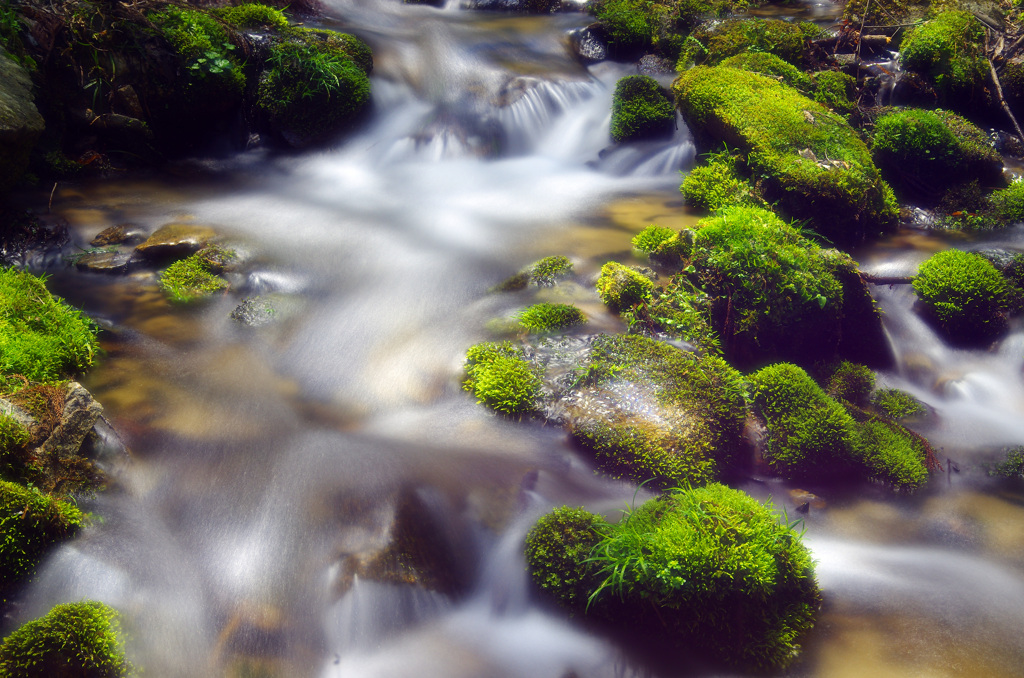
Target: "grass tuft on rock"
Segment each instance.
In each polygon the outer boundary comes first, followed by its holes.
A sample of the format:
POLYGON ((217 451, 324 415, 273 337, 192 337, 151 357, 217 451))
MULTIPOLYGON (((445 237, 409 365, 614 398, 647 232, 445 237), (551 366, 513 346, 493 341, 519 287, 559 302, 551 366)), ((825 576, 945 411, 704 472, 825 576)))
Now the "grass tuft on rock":
POLYGON ((563 330, 586 323, 586 317, 580 309, 570 304, 539 303, 529 306, 517 315, 520 325, 532 332, 549 332, 563 330))

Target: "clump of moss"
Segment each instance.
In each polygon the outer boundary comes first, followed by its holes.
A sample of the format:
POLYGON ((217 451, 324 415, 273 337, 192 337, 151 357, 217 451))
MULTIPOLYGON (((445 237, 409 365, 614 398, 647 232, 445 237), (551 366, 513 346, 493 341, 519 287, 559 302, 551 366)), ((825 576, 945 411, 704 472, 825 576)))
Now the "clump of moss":
POLYGON ((838 400, 843 400, 859 407, 865 407, 868 403, 875 381, 874 373, 866 366, 843 360, 829 379, 826 390, 830 396, 838 400))
POLYGON ((913 281, 913 286, 928 315, 953 343, 964 345, 983 343, 998 336, 1006 330, 1009 299, 1006 281, 990 262, 977 254, 950 249, 935 254, 920 265, 918 272, 913 281))
POLYGON ((1008 223, 1017 223, 1024 222, 1024 181, 1016 181, 1004 189, 993 191, 987 198, 994 214, 1000 221, 1008 223))
POLYGON ((760 202, 753 187, 749 182, 738 170, 739 157, 727 151, 709 154, 706 164, 693 167, 683 180, 680 190, 687 204, 713 212, 731 205, 756 204, 760 202))
POLYGON ((525 328, 533 332, 547 332, 566 329, 586 323, 586 316, 575 305, 566 304, 538 303, 526 308, 517 316, 520 324, 525 328))
POLYGON ((658 251, 661 246, 676 237, 676 231, 670 228, 659 226, 652 223, 632 238, 632 244, 635 249, 648 254, 658 251))
POLYGON ((573 266, 571 262, 567 257, 560 255, 557 255, 544 258, 536 262, 530 267, 529 272, 530 280, 539 286, 552 286, 556 282, 572 274, 573 270, 573 266))
POLYGON ((0 479, 0 534, 3 538, 0 548, 0 597, 6 598, 6 589, 33 575, 39 562, 47 550, 56 542, 73 535, 83 523, 85 517, 78 508, 67 502, 12 482, 0 479))
POLYGON ((21 374, 33 381, 54 381, 71 374, 85 371, 93 364, 99 351, 96 325, 81 313, 47 291, 44 277, 39 277, 11 268, 0 268, 0 373, 21 374))
POLYGON ((806 39, 821 32, 817 27, 809 23, 793 23, 779 20, 750 18, 706 23, 694 30, 687 39, 679 56, 678 69, 684 70, 694 65, 716 65, 728 58, 746 52, 752 52, 772 54, 791 64, 798 65, 803 64, 806 39))
POLYGON ((859 441, 869 476, 887 483, 900 490, 914 491, 926 483, 929 475, 924 444, 920 438, 912 435, 908 430, 892 422, 869 420, 858 425, 859 441))
POLYGON ((984 52, 985 31, 983 25, 968 11, 943 11, 935 17, 909 32, 902 42, 901 56, 904 67, 922 74, 931 80, 943 103, 952 107, 967 109, 982 99, 989 69, 984 52))
POLYGON ((630 478, 639 482, 655 479, 655 485, 701 484, 720 477, 734 464, 746 411, 742 380, 738 372, 716 356, 687 353, 661 342, 637 335, 599 336, 594 342, 586 368, 580 380, 581 391, 580 402, 601 401, 596 413, 584 405, 573 412, 571 429, 577 441, 593 452, 602 470, 614 477, 630 478))
MULTIPOLYGON (((674 645, 683 645, 725 663, 759 670, 780 669, 792 662, 799 652, 798 638, 812 627, 821 598, 814 576, 812 558, 792 525, 780 523, 770 504, 764 506, 742 492, 716 484, 690 490, 674 490, 639 507, 617 524, 599 524, 591 517, 579 518, 580 523, 598 530, 602 537, 584 563, 590 565, 563 585, 551 580, 546 588, 561 604, 582 612, 580 585, 595 579, 600 583, 590 595, 585 614, 655 636, 674 645)), ((555 550, 550 561, 529 564, 532 577, 541 584, 562 554, 555 550)), ((548 544, 561 535, 559 522, 549 519, 534 529, 548 544)), ((577 538, 584 547, 588 540, 577 538)))
POLYGON ((950 112, 919 109, 906 109, 887 114, 877 120, 871 147, 879 165, 897 185, 915 194, 930 193, 970 179, 980 180, 989 185, 1001 182, 1002 159, 989 144, 985 133, 967 120, 950 112))
POLYGON ((301 40, 281 42, 272 46, 257 91, 257 106, 271 125, 292 145, 302 146, 341 130, 350 125, 369 103, 370 85, 366 70, 352 57, 345 41, 307 31, 300 34, 301 40))
POLYGON ((649 76, 641 75, 632 75, 619 79, 613 95, 610 133, 614 141, 621 143, 631 141, 670 136, 674 130, 675 110, 671 101, 658 82, 649 76))
POLYGON ((988 472, 990 476, 1004 478, 1014 480, 1024 479, 1024 446, 1020 446, 1006 450, 1006 455, 1004 460, 993 465, 988 472))
POLYGON ((183 60, 189 76, 186 94, 191 100, 200 101, 209 96, 240 100, 246 84, 246 77, 239 58, 235 55, 236 49, 223 25, 204 12, 173 5, 169 5, 159 11, 150 13, 149 17, 183 60))
POLYGON ((898 420, 926 413, 924 405, 913 396, 906 392, 898 389, 889 388, 876 390, 871 396, 871 403, 874 408, 880 411, 893 420, 898 420))
POLYGON ((803 92, 810 92, 812 88, 812 82, 810 77, 791 63, 781 57, 771 53, 756 51, 745 51, 723 60, 720 65, 763 74, 780 80, 784 83, 803 92))
POLYGON ((465 367, 467 377, 463 384, 464 389, 473 392, 478 401, 499 412, 510 415, 523 414, 533 411, 540 392, 541 382, 533 367, 524 358, 524 351, 508 342, 486 342, 472 346, 467 352, 465 367))
POLYGON ((596 284, 597 290, 603 302, 614 311, 621 311, 650 297, 654 287, 654 283, 641 273, 631 268, 616 262, 608 262, 602 266, 601 273, 596 284))
POLYGON ((215 246, 208 246, 188 257, 171 264, 160 276, 160 285, 171 300, 180 303, 187 303, 208 297, 214 293, 228 287, 228 281, 216 274, 223 270, 228 261, 234 257, 234 252, 215 246))
POLYGON ((41 618, 24 624, 5 639, 0 647, 0 674, 13 678, 31 678, 41 676, 79 676, 91 678, 120 678, 130 674, 131 666, 126 659, 117 612, 105 604, 94 601, 81 602, 57 605, 41 618))
POLYGON ((604 520, 582 508, 563 506, 541 517, 527 533, 525 541, 525 553, 527 566, 533 581, 541 591, 550 596, 572 614, 585 611, 588 599, 599 583, 588 561, 592 550, 600 538, 599 529, 606 525, 604 520))
POLYGON ((764 420, 768 430, 766 461, 775 472, 785 478, 817 480, 841 477, 854 471, 858 445, 855 422, 839 403, 828 397, 803 369, 788 363, 778 363, 761 369, 749 378, 753 406, 764 420))
POLYGON ((282 10, 255 2, 246 3, 217 10, 213 12, 226 23, 237 28, 255 28, 270 29, 278 31, 287 31, 290 27, 290 23, 282 10))
POLYGON ((813 99, 839 114, 847 115, 854 111, 856 107, 853 98, 856 85, 856 79, 848 74, 838 71, 822 71, 814 74, 814 88, 813 99))
POLYGON ((758 183, 767 202, 777 201, 781 210, 790 217, 810 220, 813 228, 833 241, 850 243, 895 225, 898 209, 892 190, 882 179, 867 147, 846 120, 791 88, 767 76, 723 66, 713 68, 698 66, 682 74, 673 85, 680 108, 694 131, 727 143, 746 155, 746 164, 752 173, 764 178, 758 183))

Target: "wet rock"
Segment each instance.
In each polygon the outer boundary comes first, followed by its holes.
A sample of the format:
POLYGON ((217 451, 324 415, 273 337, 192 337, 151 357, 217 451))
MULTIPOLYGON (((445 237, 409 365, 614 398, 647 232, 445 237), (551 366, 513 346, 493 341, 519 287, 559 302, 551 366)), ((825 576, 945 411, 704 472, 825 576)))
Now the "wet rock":
POLYGON ((194 253, 213 240, 216 235, 215 231, 209 227, 195 224, 179 223, 171 223, 160 227, 135 249, 143 257, 152 260, 162 260, 183 257, 194 253))
POLYGON ((0 414, 5 415, 14 419, 20 424, 27 428, 35 423, 31 415, 20 407, 0 397, 0 414))
POLYGON ((83 254, 75 260, 75 265, 78 270, 112 274, 118 274, 126 272, 132 257, 132 252, 103 252, 91 252, 83 254))
POLYGON ((597 23, 590 26, 575 30, 569 33, 571 47, 580 60, 585 63, 595 63, 605 60, 609 54, 603 30, 597 23))
POLYGON ((31 89, 32 85, 29 75, 21 66, 12 60, 4 50, 0 47, 0 195, 6 193, 14 183, 19 180, 27 167, 29 155, 44 127, 44 121, 34 103, 31 89))
POLYGON ((994 267, 1002 273, 1005 273, 1013 264, 1015 259, 1020 253, 1019 251, 1003 248, 985 248, 987 249, 976 250, 976 253, 988 260, 994 267))
POLYGON ((637 64, 637 69, 640 74, 649 76, 664 75, 674 75, 676 71, 675 65, 671 60, 651 54, 649 54, 642 57, 637 64))
POLYGON ((90 241, 90 245, 94 247, 103 247, 137 241, 142 239, 143 233, 139 228, 131 224, 124 223, 106 228, 98 234, 90 241))
POLYGON ((247 298, 231 312, 230 317, 234 320, 248 327, 259 327, 270 323, 274 321, 276 317, 276 310, 270 302, 263 298, 247 298))
POLYGON ((806 505, 808 509, 821 510, 827 507, 826 501, 822 498, 808 491, 800 489, 790 489, 789 494, 790 500, 798 507, 806 505))
POLYGON ((67 458, 78 454, 86 438, 103 412, 103 408, 83 386, 76 382, 69 382, 67 389, 67 393, 60 421, 46 440, 40 447, 37 453, 56 456, 58 458, 67 458))

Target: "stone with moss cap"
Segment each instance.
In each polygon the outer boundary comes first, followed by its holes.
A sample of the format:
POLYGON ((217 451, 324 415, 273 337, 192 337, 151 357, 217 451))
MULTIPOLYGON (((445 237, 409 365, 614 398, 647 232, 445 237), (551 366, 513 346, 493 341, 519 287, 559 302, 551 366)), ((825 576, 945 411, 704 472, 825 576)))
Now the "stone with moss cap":
MULTIPOLYGON (((764 53, 773 55, 793 65, 800 66, 804 64, 807 39, 819 34, 821 29, 809 22, 795 23, 772 19, 746 18, 704 23, 691 32, 684 43, 677 66, 679 70, 685 70, 695 65, 717 65, 729 58, 745 53, 764 53)), ((767 64, 759 57, 753 57, 752 61, 742 60, 736 67, 743 67, 756 62, 767 64)), ((780 72, 771 75, 789 75, 799 80, 803 79, 786 69, 785 74, 780 72)))
POLYGON ((988 104, 985 90, 989 76, 989 67, 985 54, 985 27, 970 11, 954 10, 939 13, 934 18, 911 30, 902 41, 901 50, 902 64, 906 69, 920 73, 931 81, 939 95, 941 104, 967 112, 981 104, 988 104))
POLYGON ((689 490, 677 489, 644 504, 613 525, 579 509, 560 509, 538 521, 527 540, 528 564, 533 581, 562 605, 605 623, 695 651, 716 661, 747 669, 764 670, 784 668, 798 656, 800 636, 813 626, 821 597, 814 575, 812 558, 793 527, 780 521, 770 504, 763 505, 742 492, 712 483, 705 487, 689 490), (559 565, 572 575, 561 580, 549 574, 559 565), (556 540, 563 540, 563 550, 545 548, 556 540), (588 548, 594 540, 593 531, 600 535, 595 546, 588 548))
POLYGON ((921 264, 912 284, 924 307, 926 316, 933 321, 949 340, 958 345, 976 345, 983 344, 1001 336, 1007 330, 1007 315, 1010 309, 1010 299, 1005 279, 992 264, 978 254, 950 249, 935 254, 921 264))
POLYGON ((613 311, 621 311, 650 297, 655 285, 648 277, 634 269, 617 262, 608 262, 602 266, 601 272, 596 284, 597 290, 603 302, 613 311))
POLYGON ((895 225, 898 210, 892 190, 882 179, 867 147, 852 127, 841 117, 776 80, 755 73, 720 66, 715 68, 697 67, 682 74, 673 85, 678 103, 688 123, 702 134, 739 150, 746 155, 746 163, 753 173, 765 177, 761 183, 765 199, 778 202, 779 207, 790 217, 810 220, 813 228, 833 241, 844 243, 857 242, 895 225))
POLYGON ((613 140, 620 143, 624 142, 669 137, 674 130, 675 110, 670 99, 655 79, 645 75, 631 75, 621 78, 617 83, 613 94, 610 132, 613 140))
POLYGON ((218 274, 224 271, 230 261, 236 256, 233 250, 225 249, 215 245, 208 245, 191 256, 173 263, 160 274, 160 284, 168 298, 175 302, 184 303, 194 302, 208 297, 221 290, 228 288, 228 282, 218 274))
POLYGON ((741 443, 746 408, 740 375, 719 357, 683 352, 670 345, 637 335, 601 335, 594 339, 579 386, 560 403, 569 429, 578 443, 592 452, 603 471, 614 477, 629 478, 639 482, 654 479, 656 485, 700 484, 722 477, 735 463, 741 443))
POLYGON ((24 624, 5 639, 0 647, 0 674, 12 678, 36 678, 40 676, 51 676, 85 678, 121 678, 130 674, 133 670, 126 658, 117 611, 97 600, 56 605, 44 617, 24 624))
POLYGON ((540 303, 529 306, 516 316, 521 326, 531 332, 548 332, 567 329, 586 323, 586 316, 576 306, 569 304, 540 303))
POLYGON ((502 342, 485 342, 472 346, 467 352, 465 367, 467 377, 463 384, 465 390, 473 392, 478 401, 503 414, 520 415, 534 411, 540 392, 541 381, 534 367, 526 361, 524 350, 506 341, 502 342))
POLYGON ((762 203, 754 188, 738 168, 740 157, 726 150, 707 154, 706 163, 693 167, 683 180, 680 189, 686 204, 713 212, 732 205, 754 205, 762 203))

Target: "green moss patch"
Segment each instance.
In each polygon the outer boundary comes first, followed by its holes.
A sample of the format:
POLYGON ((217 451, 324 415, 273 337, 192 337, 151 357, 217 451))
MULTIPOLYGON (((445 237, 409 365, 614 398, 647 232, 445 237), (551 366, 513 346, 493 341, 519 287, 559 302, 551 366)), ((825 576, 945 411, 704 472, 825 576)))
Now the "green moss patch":
POLYGON ((534 583, 539 589, 562 605, 571 614, 582 613, 591 594, 599 583, 588 560, 592 550, 599 540, 605 522, 599 517, 582 508, 563 506, 541 517, 526 535, 525 550, 527 565, 534 583))
POLYGON ((738 169, 740 157, 727 151, 707 155, 707 163, 693 167, 683 180, 680 190, 687 204, 712 212, 731 205, 758 204, 762 202, 757 196, 754 188, 738 169))
POLYGON ((45 285, 45 279, 11 268, 0 268, 0 372, 21 374, 33 381, 54 381, 69 375, 85 371, 93 364, 99 351, 96 325, 80 312, 49 293, 45 285))
POLYGON ((924 405, 912 395, 902 390, 891 388, 877 390, 871 394, 870 402, 873 408, 883 413, 887 417, 893 420, 898 420, 927 413, 924 405))
POLYGON ((859 407, 867 406, 875 381, 874 373, 866 366, 849 362, 844 360, 835 370, 829 379, 826 389, 829 395, 835 399, 849 402, 859 407))
POLYGON ((586 614, 638 633, 653 636, 674 646, 683 646, 725 663, 758 670, 779 669, 791 663, 798 654, 800 636, 812 627, 821 598, 815 579, 811 557, 793 526, 780 522, 770 505, 763 505, 740 491, 716 484, 694 490, 676 490, 642 505, 617 524, 599 523, 596 517, 564 509, 540 520, 527 541, 528 562, 533 580, 563 605, 581 611, 582 588, 595 579, 599 582, 590 595, 586 614), (592 529, 602 535, 582 568, 571 565, 593 540, 592 529), (562 582, 549 575, 559 564, 572 574, 562 582), (569 545, 565 551, 546 548, 563 537, 569 545))
POLYGON ((601 272, 596 284, 597 290, 603 302, 613 311, 619 311, 624 310, 649 298, 654 288, 654 283, 641 273, 627 266, 614 262, 608 262, 602 266, 601 272))
POLYGON ((83 523, 84 517, 77 507, 67 502, 12 482, 0 479, 0 558, 0 595, 6 600, 7 591, 14 585, 22 582, 34 574, 37 566, 46 552, 57 542, 73 535, 83 523))
POLYGON ((126 660, 117 611, 102 603, 93 601, 57 605, 42 618, 26 623, 6 638, 0 646, 0 674, 12 678, 36 678, 40 676, 71 676, 93 678, 120 678, 131 674, 131 666, 126 660))
POLYGON ((160 276, 161 287, 172 301, 183 303, 193 302, 208 297, 216 292, 227 288, 228 284, 225 279, 217 275, 234 256, 234 252, 215 246, 208 246, 196 253, 169 266, 160 276))
POLYGON ((593 452, 600 467, 611 476, 643 481, 654 479, 659 487, 683 483, 700 484, 722 477, 734 463, 739 446, 746 409, 741 376, 718 356, 699 356, 638 335, 602 336, 595 339, 577 394, 567 405, 573 436, 583 446, 593 452))
POLYGON ((188 73, 186 94, 191 100, 202 102, 204 98, 212 96, 239 101, 246 85, 246 77, 240 60, 236 54, 237 50, 224 26, 212 17, 202 11, 170 5, 157 12, 151 13, 149 17, 183 60, 188 73))
POLYGON ((752 173, 763 178, 760 185, 768 202, 777 201, 783 212, 794 218, 810 220, 814 229, 836 242, 853 242, 895 225, 897 206, 891 189, 881 178, 868 149, 857 133, 843 118, 773 78, 733 68, 721 67, 696 67, 682 74, 673 85, 679 106, 689 124, 702 134, 739 150, 746 155, 746 163, 752 173))
POLYGON ((566 329, 586 323, 586 317, 580 309, 570 304, 539 303, 526 308, 516 316, 521 326, 532 332, 548 332, 566 329))
POLYGON ((993 265, 977 254, 950 249, 936 254, 921 264, 913 282, 913 286, 928 315, 950 340, 957 344, 972 345, 989 341, 1001 335, 1006 329, 1010 299, 1006 281, 993 265))
POLYGON ((633 75, 622 78, 618 81, 613 95, 610 133, 613 140, 619 143, 647 139, 669 137, 674 130, 675 110, 670 99, 658 82, 649 76, 633 75))
POLYGON ((290 27, 290 23, 282 10, 254 2, 250 2, 213 11, 226 23, 237 28, 256 29, 267 29, 279 31, 287 31, 290 27))
POLYGON ((464 389, 473 392, 478 401, 503 414, 516 415, 534 411, 540 392, 541 381, 533 367, 524 358, 524 351, 508 342, 485 342, 472 346, 467 352, 465 367, 467 377, 463 384, 464 389))
POLYGON ((772 77, 802 92, 810 92, 812 88, 812 82, 810 77, 791 63, 779 56, 768 52, 754 51, 745 51, 720 61, 721 65, 725 66, 758 73, 772 77))
MULTIPOLYGON (((806 41, 821 32, 813 23, 793 23, 779 20, 749 18, 706 23, 696 28, 687 38, 680 53, 678 66, 681 71, 696 65, 718 65, 726 59, 746 52, 771 54, 791 64, 803 65, 806 41)), ((752 62, 743 62, 745 66, 752 62)))
POLYGON ((989 75, 989 67, 984 54, 985 34, 984 27, 969 11, 943 11, 933 19, 910 31, 901 44, 901 55, 903 66, 907 69, 919 72, 931 81, 944 104, 962 110, 967 110, 986 99, 984 91, 989 75))

